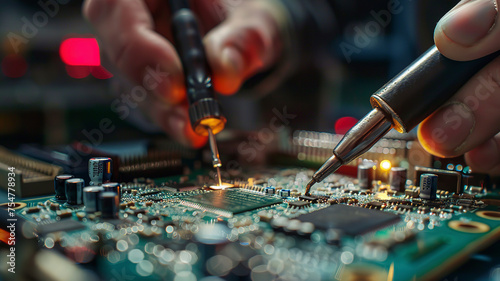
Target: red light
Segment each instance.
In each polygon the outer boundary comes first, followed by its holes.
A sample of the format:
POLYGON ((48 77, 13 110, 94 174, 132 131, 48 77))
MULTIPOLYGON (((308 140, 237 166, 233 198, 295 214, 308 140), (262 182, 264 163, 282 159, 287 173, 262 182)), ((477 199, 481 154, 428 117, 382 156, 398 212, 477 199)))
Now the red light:
POLYGON ((350 117, 343 117, 339 119, 338 119, 335 124, 335 133, 338 134, 344 134, 352 128, 358 121, 356 118, 350 117))
POLYGON ((25 59, 21 56, 14 54, 10 54, 12 55, 7 55, 2 61, 1 65, 2 71, 4 75, 10 78, 17 78, 21 77, 26 73, 27 69, 27 63, 25 59))
POLYGON ((66 70, 69 76, 76 79, 81 79, 87 77, 91 72, 91 67, 89 66, 82 66, 66 65, 66 70))
POLYGON ((96 38, 71 38, 65 40, 61 43, 60 50, 60 55, 63 62, 68 65, 91 66, 100 66, 100 58, 99 47, 96 38))
POLYGON ((102 66, 95 66, 91 68, 91 73, 95 78, 100 79, 108 79, 113 77, 113 75, 107 70, 102 66))

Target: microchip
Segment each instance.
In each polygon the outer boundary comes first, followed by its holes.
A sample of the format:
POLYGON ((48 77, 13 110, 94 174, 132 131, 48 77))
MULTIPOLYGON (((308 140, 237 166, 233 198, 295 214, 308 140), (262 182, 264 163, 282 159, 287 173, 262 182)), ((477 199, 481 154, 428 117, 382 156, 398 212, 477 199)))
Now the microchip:
POLYGON ((145 191, 141 193, 140 192, 140 196, 148 196, 157 194, 161 192, 161 190, 148 190, 146 191, 145 191))
POLYGON ((324 230, 335 229, 339 230, 349 235, 358 235, 372 231, 387 226, 397 223, 400 219, 400 216, 390 213, 376 210, 337 204, 339 205, 333 205, 315 212, 298 216, 296 219, 302 222, 310 222, 318 229, 324 230))
POLYGON ((375 201, 373 201, 368 203, 367 202, 366 207, 374 209, 381 209, 384 204, 381 202, 375 201))
POLYGON ((37 232, 43 235, 50 233, 62 231, 67 232, 81 229, 85 228, 85 225, 77 221, 69 219, 65 219, 60 221, 52 223, 46 224, 40 224, 36 226, 37 232))
POLYGON ((415 208, 413 206, 407 205, 399 205, 396 207, 400 210, 407 211, 411 211, 415 208))
POLYGON ((192 183, 186 182, 184 183, 166 183, 162 184, 163 188, 164 188, 169 191, 176 192, 184 192, 196 190, 202 188, 192 183))
POLYGON ((293 201, 288 203, 288 207, 293 208, 299 208, 299 209, 310 206, 311 203, 306 201, 293 201))
POLYGON ((238 189, 227 189, 223 190, 218 190, 205 193, 188 196, 182 198, 181 204, 199 209, 206 210, 223 216, 230 217, 234 214, 241 213, 268 206, 280 203, 282 203, 282 199, 256 194, 238 189))
POLYGON ((298 199, 305 201, 307 201, 313 203, 317 203, 319 199, 319 198, 311 196, 302 195, 298 197, 300 198, 298 199))

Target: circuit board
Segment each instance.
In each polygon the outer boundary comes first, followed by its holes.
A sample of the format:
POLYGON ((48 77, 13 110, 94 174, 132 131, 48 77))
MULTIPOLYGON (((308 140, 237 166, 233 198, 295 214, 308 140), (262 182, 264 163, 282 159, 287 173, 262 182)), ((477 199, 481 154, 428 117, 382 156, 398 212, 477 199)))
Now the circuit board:
POLYGON ((203 175, 204 171, 194 172, 187 176, 137 180, 122 184, 119 218, 105 219, 96 214, 86 213, 83 206, 73 206, 55 200, 54 196, 32 198, 21 201, 16 210, 17 215, 32 224, 39 248, 55 250, 63 253, 82 269, 77 280, 333 280, 437 280, 460 265, 467 257, 492 243, 500 237, 500 202, 497 195, 481 190, 456 194, 438 186, 437 199, 427 200, 418 197, 418 190, 409 185, 405 191, 392 192, 384 182, 376 182, 373 190, 360 190, 356 179, 341 175, 332 175, 317 186, 310 196, 304 196, 304 187, 314 171, 288 168, 249 172, 230 182, 234 187, 223 190, 210 190, 211 179, 203 175), (280 190, 290 190, 289 194, 280 190))

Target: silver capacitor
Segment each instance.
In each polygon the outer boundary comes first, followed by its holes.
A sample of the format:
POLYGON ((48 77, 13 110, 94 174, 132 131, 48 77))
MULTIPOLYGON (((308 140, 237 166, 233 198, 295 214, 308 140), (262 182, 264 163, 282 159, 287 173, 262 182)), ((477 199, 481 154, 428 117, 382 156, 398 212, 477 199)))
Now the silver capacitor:
POLYGON ((119 183, 113 182, 109 182, 107 183, 103 183, 102 186, 103 187, 105 191, 109 191, 117 193, 120 199, 121 199, 121 185, 119 183))
POLYGON ((361 190, 368 190, 372 189, 372 183, 375 179, 375 175, 376 165, 366 164, 362 164, 358 166, 357 179, 358 177, 358 183, 361 190))
POLYGON ((111 181, 112 171, 112 159, 107 157, 96 157, 90 159, 88 165, 88 169, 90 180, 89 184, 93 186, 100 185, 107 182, 111 181))
POLYGON ((85 207, 85 211, 88 213, 91 213, 99 211, 99 203, 98 205, 100 193, 104 191, 104 188, 101 186, 88 186, 83 189, 83 199, 85 207))
POLYGON ((55 196, 56 200, 62 200, 66 201, 67 200, 66 196, 65 187, 65 182, 69 179, 71 179, 75 177, 73 175, 63 174, 64 175, 59 175, 54 178, 54 182, 55 196))
POLYGON ((73 178, 65 181, 65 194, 66 192, 67 203, 73 205, 78 205, 83 204, 83 189, 85 185, 85 183, 83 179, 79 178, 73 178))
POLYGON ((99 198, 99 210, 101 213, 101 217, 105 219, 109 219, 118 218, 119 206, 119 201, 118 194, 114 192, 107 192, 105 191, 100 193, 99 198))
POLYGON ((391 190, 396 191, 404 191, 406 186, 407 176, 407 170, 406 168, 398 167, 392 167, 389 174, 389 185, 391 190))
POLYGON ((422 174, 420 177, 420 198, 429 200, 433 200, 436 199, 437 187, 438 176, 435 174, 422 174))

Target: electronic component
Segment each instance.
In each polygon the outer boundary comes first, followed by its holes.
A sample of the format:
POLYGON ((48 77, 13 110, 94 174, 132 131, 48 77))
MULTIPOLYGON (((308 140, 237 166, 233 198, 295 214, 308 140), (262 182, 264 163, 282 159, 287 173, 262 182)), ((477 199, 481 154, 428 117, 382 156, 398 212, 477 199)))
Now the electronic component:
POLYGON ((416 186, 420 186, 421 174, 434 174, 438 176, 437 186, 442 190, 453 192, 456 194, 463 194, 462 176, 460 172, 454 171, 436 169, 424 167, 415 167, 415 178, 414 183, 416 186))
POLYGON ((100 185, 107 182, 111 181, 112 171, 112 162, 111 158, 105 157, 95 157, 90 159, 88 165, 88 169, 90 180, 90 185, 100 185))
POLYGON ((280 196, 284 198, 289 197, 290 197, 291 193, 292 192, 288 189, 281 189, 280 192, 280 196))
POLYGON ((312 204, 311 203, 306 201, 302 201, 298 200, 300 201, 293 201, 288 203, 288 207, 291 208, 296 208, 300 209, 303 208, 308 207, 312 204))
POLYGON ((264 191, 265 194, 268 195, 274 195, 276 190, 274 187, 266 187, 264 191))
POLYGON ((101 213, 102 218, 109 219, 114 219, 118 218, 119 206, 119 198, 117 193, 113 192, 109 192, 104 191, 106 192, 101 192, 99 196, 99 210, 101 213))
POLYGON ((14 189, 9 190, 9 192, 13 192, 20 197, 27 197, 51 194, 54 192, 54 177, 57 175, 62 173, 62 168, 58 166, 53 165, 18 154, 0 146, 0 187, 6 190, 8 190, 9 177, 15 179, 16 184, 14 189))
POLYGON ((69 204, 74 205, 78 205, 83 204, 83 189, 85 184, 83 179, 79 178, 74 178, 66 180, 65 185, 65 191, 68 205, 69 204))
POLYGON ((264 196, 238 189, 226 189, 224 190, 217 190, 195 195, 189 196, 182 198, 182 204, 200 209, 209 211, 229 217, 236 214, 272 205, 281 203, 282 199, 272 197, 268 196, 264 196))
POLYGON ((45 235, 50 233, 64 231, 64 232, 68 232, 83 229, 85 228, 85 225, 77 221, 68 219, 63 220, 51 223, 43 224, 38 224, 35 228, 40 235, 45 235))
POLYGON ((401 219, 397 215, 382 211, 350 206, 347 205, 337 204, 328 207, 315 212, 298 216, 296 219, 302 222, 310 222, 318 229, 324 230, 335 229, 340 231, 346 234, 355 236, 397 223, 401 219))
POLYGON ((391 190, 396 191, 404 191, 406 186, 407 174, 407 170, 406 168, 398 167, 392 167, 389 174, 389 185, 391 190))
POLYGON ((358 171, 357 175, 358 179, 358 183, 361 190, 368 190, 372 189, 372 183, 374 179, 375 181, 375 175, 376 165, 367 164, 363 164, 358 166, 358 171))
POLYGON ((319 200, 319 198, 312 196, 302 195, 298 197, 300 198, 298 199, 312 203, 317 203, 319 200))
POLYGON ((431 200, 435 200, 437 191, 438 176, 434 174, 422 174, 420 178, 420 198, 431 200))
POLYGON ((121 191, 121 186, 119 183, 113 182, 109 182, 107 183, 103 183, 102 186, 103 187, 105 191, 109 191, 114 192, 118 194, 119 198, 121 198, 121 194, 122 190, 121 191))
POLYGON ((66 180, 73 178, 75 177, 73 175, 69 175, 63 174, 65 175, 59 175, 54 178, 54 184, 55 196, 56 200, 66 201, 67 200, 65 190, 65 184, 66 180))
POLYGON ((100 193, 104 191, 105 189, 101 186, 91 186, 83 188, 83 200, 85 207, 85 211, 89 213, 95 212, 99 211, 99 203, 98 205, 100 193))

